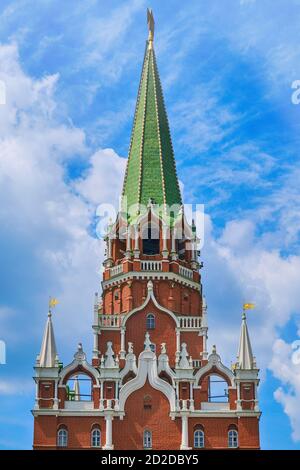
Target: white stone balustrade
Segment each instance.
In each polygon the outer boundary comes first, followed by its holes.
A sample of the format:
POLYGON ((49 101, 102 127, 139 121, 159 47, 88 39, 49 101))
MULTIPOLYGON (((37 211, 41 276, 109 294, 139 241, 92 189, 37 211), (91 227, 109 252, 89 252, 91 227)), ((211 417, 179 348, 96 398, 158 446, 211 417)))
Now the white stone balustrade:
POLYGON ((179 275, 180 275, 188 279, 192 280, 193 278, 193 271, 190 269, 183 266, 179 266, 179 275))
POLYGON ((115 266, 111 268, 110 269, 110 277, 113 277, 118 275, 122 273, 123 271, 123 266, 124 265, 120 264, 115 266))
POLYGON ((107 328, 120 328, 122 323, 123 315, 112 315, 114 314, 109 315, 105 315, 101 314, 100 316, 99 314, 99 324, 100 328, 104 329, 107 328))
POLYGON ((180 316, 179 319, 180 324, 180 328, 185 329, 200 329, 201 327, 201 317, 199 316, 180 316))
POLYGON ((177 399, 176 402, 176 407, 177 411, 194 411, 194 400, 192 399, 182 400, 184 399, 177 399))
POLYGON ((117 399, 100 399, 100 405, 99 407, 100 411, 110 410, 115 411, 119 411, 119 400, 117 399))
POLYGON ((144 271, 161 271, 162 269, 162 262, 160 261, 141 261, 141 270, 144 271))

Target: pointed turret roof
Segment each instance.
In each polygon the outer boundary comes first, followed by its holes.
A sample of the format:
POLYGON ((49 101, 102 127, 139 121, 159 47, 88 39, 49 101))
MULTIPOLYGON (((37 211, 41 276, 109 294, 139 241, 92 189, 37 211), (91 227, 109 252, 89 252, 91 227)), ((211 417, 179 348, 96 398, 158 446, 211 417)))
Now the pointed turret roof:
POLYGON ((182 200, 177 175, 174 155, 166 110, 153 46, 154 30, 154 22, 152 11, 148 10, 148 17, 149 35, 146 47, 140 83, 137 100, 126 171, 125 176, 122 195, 127 197, 127 208, 135 204, 142 204, 146 206, 150 200, 159 205, 166 204, 170 206, 174 204, 182 205, 182 200))
POLYGON ((39 367, 54 367, 57 359, 57 352, 54 334, 53 326, 51 317, 52 317, 51 311, 49 311, 46 325, 45 329, 39 357, 39 367))
POLYGON ((237 359, 237 364, 240 369, 248 370, 253 369, 254 365, 254 359, 248 330, 245 311, 243 312, 241 329, 239 347, 237 359))

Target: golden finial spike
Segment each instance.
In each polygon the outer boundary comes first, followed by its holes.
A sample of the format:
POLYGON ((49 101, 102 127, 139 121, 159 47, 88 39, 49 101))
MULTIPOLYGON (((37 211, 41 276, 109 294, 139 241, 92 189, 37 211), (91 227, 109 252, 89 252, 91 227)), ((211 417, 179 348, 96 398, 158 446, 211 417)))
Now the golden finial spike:
POLYGON ((49 305, 48 303, 49 310, 49 314, 51 317, 52 309, 58 304, 58 300, 57 299, 50 296, 49 299, 49 305))
POLYGON ((147 8, 147 22, 149 31, 148 40, 149 44, 149 48, 153 47, 152 46, 153 41, 154 37, 154 28, 155 24, 153 14, 152 9, 147 8))

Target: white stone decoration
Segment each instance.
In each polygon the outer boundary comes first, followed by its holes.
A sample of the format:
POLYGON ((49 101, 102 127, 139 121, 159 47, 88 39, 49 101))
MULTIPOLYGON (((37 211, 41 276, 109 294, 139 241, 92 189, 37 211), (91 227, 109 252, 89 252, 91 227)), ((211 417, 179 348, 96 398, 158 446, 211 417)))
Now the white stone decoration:
POLYGON ((148 377, 150 385, 155 389, 158 390, 167 397, 170 405, 170 411, 175 413, 175 389, 168 383, 158 377, 156 354, 149 349, 142 352, 139 356, 137 374, 135 378, 129 381, 120 388, 119 405, 120 412, 124 412, 127 398, 135 391, 143 387, 148 377))
POLYGON ((181 346, 180 358, 179 360, 178 367, 182 369, 190 369, 191 367, 188 357, 189 357, 189 355, 187 351, 187 345, 186 343, 182 343, 181 346))
POLYGON ((118 367, 117 362, 114 358, 114 352, 112 348, 112 343, 113 342, 109 341, 107 343, 107 349, 105 355, 104 367, 107 368, 114 368, 118 367))
POLYGON ((87 375, 94 377, 96 386, 100 386, 99 380, 100 376, 98 370, 88 363, 86 359, 86 355, 83 350, 82 344, 79 342, 78 348, 74 356, 74 360, 68 365, 61 370, 60 375, 58 387, 64 387, 64 380, 67 375, 70 376, 73 371, 76 372, 78 371, 78 367, 81 366, 81 370, 82 374, 87 373, 87 375))
POLYGON ((152 344, 150 339, 150 335, 147 331, 145 335, 144 347, 145 351, 151 351, 151 346, 152 344))
POLYGON ((212 353, 208 356, 208 363, 203 367, 199 369, 195 376, 195 381, 197 385, 202 377, 211 371, 212 374, 218 375, 218 371, 223 376, 227 377, 231 385, 231 387, 236 388, 235 384, 234 375, 230 369, 223 365, 221 361, 221 357, 217 353, 215 344, 212 349, 212 353))

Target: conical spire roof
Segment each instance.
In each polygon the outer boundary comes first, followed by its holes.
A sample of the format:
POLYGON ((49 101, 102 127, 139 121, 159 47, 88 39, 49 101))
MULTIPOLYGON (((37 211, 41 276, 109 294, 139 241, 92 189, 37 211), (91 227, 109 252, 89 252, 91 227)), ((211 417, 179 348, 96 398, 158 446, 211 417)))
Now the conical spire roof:
POLYGON ((242 318, 242 322, 240 338, 238 354, 237 358, 238 360, 237 362, 240 369, 253 369, 254 361, 250 339, 246 319, 246 315, 244 311, 242 318))
POLYGON ((55 367, 55 364, 57 356, 57 352, 54 334, 53 326, 51 316, 52 318, 51 312, 49 311, 46 325, 45 329, 39 357, 39 367, 55 367))
POLYGON ((137 100, 127 166, 124 182, 122 195, 127 197, 127 209, 136 204, 142 204, 146 206, 150 200, 159 205, 165 204, 171 206, 175 204, 181 205, 182 201, 177 177, 175 161, 167 115, 153 46, 154 28, 154 21, 152 12, 148 10, 149 37, 147 42, 137 100))

